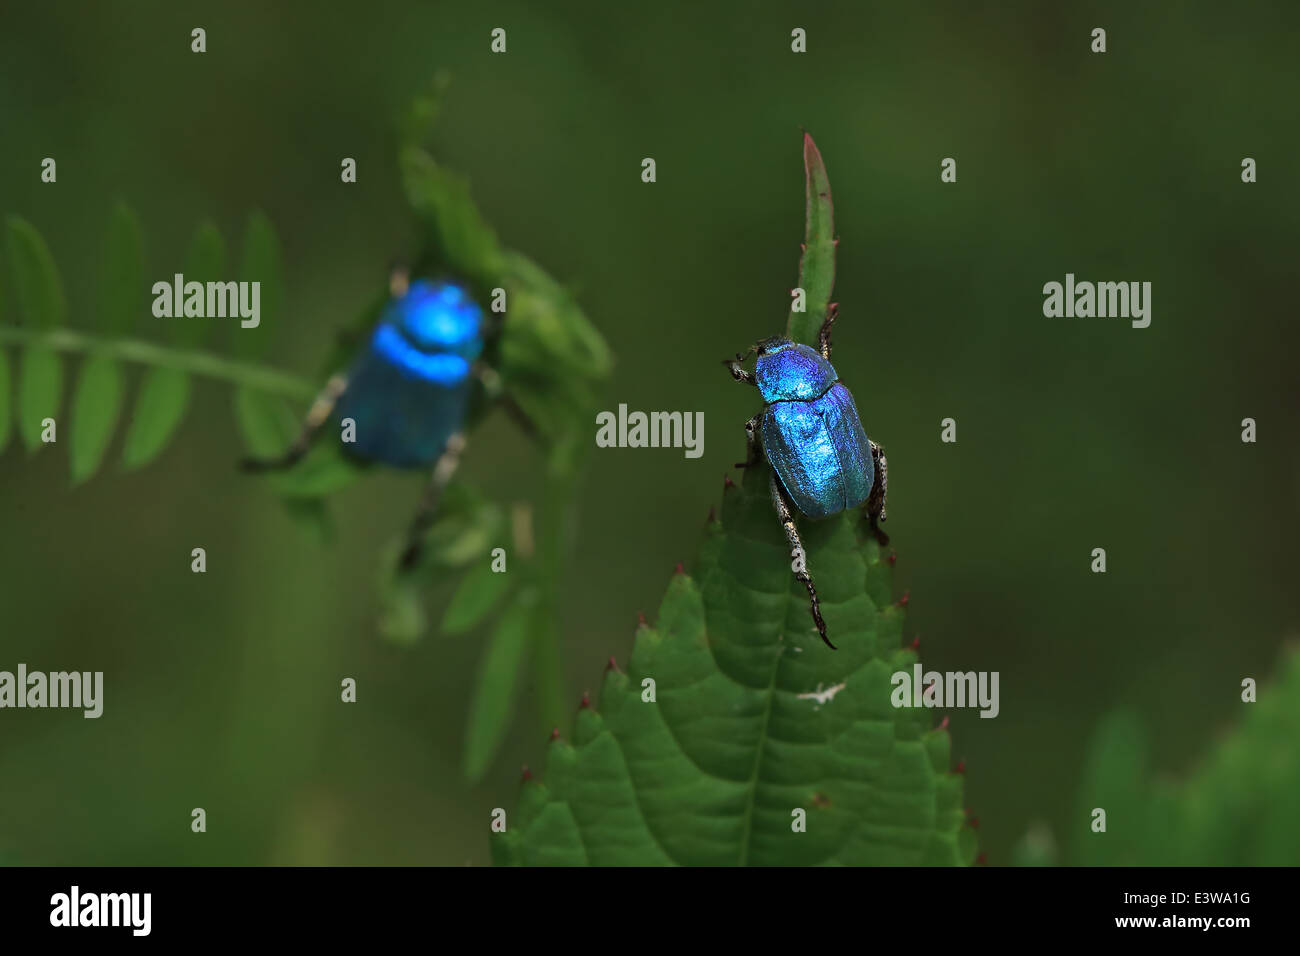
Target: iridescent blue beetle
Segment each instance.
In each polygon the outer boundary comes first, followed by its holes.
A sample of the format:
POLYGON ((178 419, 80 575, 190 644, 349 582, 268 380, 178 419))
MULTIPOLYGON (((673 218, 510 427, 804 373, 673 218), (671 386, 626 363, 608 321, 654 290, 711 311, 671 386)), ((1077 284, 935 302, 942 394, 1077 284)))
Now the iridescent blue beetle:
MULTIPOLYGON (((805 555, 794 519, 793 509, 814 520, 864 505, 874 533, 883 545, 889 540, 878 524, 885 519, 887 462, 880 446, 867 438, 851 393, 840 381, 830 361, 830 334, 837 310, 832 304, 819 334, 819 351, 779 336, 765 339, 725 363, 736 381, 758 386, 766 407, 745 424, 748 447, 747 460, 736 467, 752 467, 764 456, 771 466, 770 489, 773 503, 794 555, 805 555), (751 353, 756 353, 754 373, 742 370, 741 365, 751 353)), ((810 611, 821 638, 831 649, 814 584, 805 562, 798 562, 795 577, 804 584, 810 596, 810 611)))
POLYGON ((482 383, 490 393, 497 391, 496 372, 479 361, 485 345, 487 318, 465 285, 454 281, 408 280, 405 271, 395 270, 390 285, 391 296, 365 346, 348 371, 333 376, 310 408, 300 434, 284 455, 273 459, 246 459, 242 464, 247 470, 262 471, 289 468, 302 459, 329 420, 353 420, 355 441, 343 443, 342 448, 357 459, 404 468, 433 466, 432 475, 409 529, 401 564, 409 569, 416 561, 442 492, 456 470, 465 442, 462 430, 475 384, 482 383))

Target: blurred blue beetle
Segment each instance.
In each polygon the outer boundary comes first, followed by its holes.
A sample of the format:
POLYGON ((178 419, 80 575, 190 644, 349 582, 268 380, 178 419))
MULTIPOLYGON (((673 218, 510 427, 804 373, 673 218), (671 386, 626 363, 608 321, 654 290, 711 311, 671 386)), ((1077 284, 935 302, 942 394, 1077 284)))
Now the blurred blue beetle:
MULTIPOLYGON (((804 557, 804 550, 793 516, 793 508, 812 520, 824 518, 864 504, 873 531, 882 545, 889 541, 878 524, 885 519, 887 462, 880 446, 867 438, 851 393, 840 381, 830 361, 830 333, 838 310, 832 303, 819 334, 819 351, 779 336, 765 339, 725 363, 736 381, 757 386, 766 406, 745 424, 748 447, 747 459, 735 467, 751 467, 765 457, 771 466, 770 490, 775 509, 792 549, 792 556, 804 557), (740 364, 756 352, 754 373, 744 371, 740 364)), ((795 576, 809 592, 811 613, 821 639, 833 650, 819 606, 819 599, 805 560, 796 562, 795 576)))
POLYGON ((488 320, 466 284, 450 280, 408 280, 405 270, 395 269, 390 282, 390 298, 361 353, 347 372, 334 375, 312 404, 299 435, 282 457, 271 459, 246 459, 240 463, 248 471, 286 470, 304 457, 327 422, 351 420, 355 440, 341 445, 353 458, 404 468, 433 466, 433 472, 411 523, 400 563, 408 569, 418 561, 425 532, 431 524, 442 492, 454 474, 465 446, 463 430, 475 384, 481 384, 496 398, 500 382, 494 370, 480 360, 488 333, 488 320))

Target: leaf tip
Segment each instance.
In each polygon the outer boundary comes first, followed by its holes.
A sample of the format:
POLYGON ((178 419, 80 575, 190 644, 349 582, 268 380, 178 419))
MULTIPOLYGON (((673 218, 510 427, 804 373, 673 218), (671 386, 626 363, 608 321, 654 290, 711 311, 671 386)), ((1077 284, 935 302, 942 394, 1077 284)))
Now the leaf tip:
POLYGON ((621 673, 615 657, 611 655, 607 663, 606 672, 612 670, 616 672, 621 673))
POLYGON ((890 565, 892 566, 896 565, 897 560, 897 556, 896 551, 891 551, 891 552, 887 559, 890 565))
POLYGON ((579 710, 591 709, 591 705, 590 696, 588 691, 584 691, 579 706, 579 710))
POLYGON ((558 727, 554 727, 550 733, 549 740, 553 742, 560 739, 560 731, 558 727))
POLYGON ((910 590, 905 590, 901 598, 896 602, 899 607, 906 609, 910 600, 910 590))
POLYGON ((964 757, 958 761, 958 763, 954 770, 955 773, 960 774, 965 774, 966 767, 964 757))
POLYGON ((684 563, 680 561, 676 563, 674 571, 674 575, 685 575, 684 567, 684 563))

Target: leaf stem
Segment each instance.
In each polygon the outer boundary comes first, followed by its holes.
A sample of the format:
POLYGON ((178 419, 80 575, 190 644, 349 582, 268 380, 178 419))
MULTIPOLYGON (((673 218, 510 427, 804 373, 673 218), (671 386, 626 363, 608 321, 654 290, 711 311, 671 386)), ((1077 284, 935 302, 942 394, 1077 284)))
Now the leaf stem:
POLYGON ((264 366, 227 359, 204 351, 174 348, 134 339, 108 339, 65 328, 42 330, 0 325, 0 345, 9 343, 47 348, 60 351, 101 355, 150 366, 165 367, 289 397, 309 399, 316 395, 317 387, 303 378, 264 366))

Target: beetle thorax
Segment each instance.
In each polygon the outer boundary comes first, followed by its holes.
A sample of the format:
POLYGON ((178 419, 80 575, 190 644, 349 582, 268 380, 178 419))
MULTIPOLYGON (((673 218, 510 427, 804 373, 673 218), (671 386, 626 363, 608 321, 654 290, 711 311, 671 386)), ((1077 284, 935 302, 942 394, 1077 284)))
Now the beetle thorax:
POLYGON ((837 380, 837 375, 831 363, 812 347, 783 340, 767 346, 760 351, 755 363, 755 379, 765 402, 770 403, 782 401, 811 401, 823 395, 837 380))

